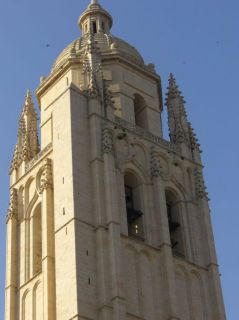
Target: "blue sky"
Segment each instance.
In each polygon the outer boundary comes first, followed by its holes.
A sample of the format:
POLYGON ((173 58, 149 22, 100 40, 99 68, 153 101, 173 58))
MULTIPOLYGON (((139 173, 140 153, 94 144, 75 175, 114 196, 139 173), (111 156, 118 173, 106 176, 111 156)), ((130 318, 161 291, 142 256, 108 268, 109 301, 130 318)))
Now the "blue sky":
MULTIPOLYGON (((239 25, 239 0, 154 0, 150 1, 142 0, 101 0, 102 5, 109 10, 114 18, 112 33, 131 43, 140 51, 147 63, 153 62, 162 78, 164 94, 167 83, 167 79, 170 72, 174 73, 187 102, 188 115, 196 131, 203 149, 203 159, 205 166, 205 177, 211 200, 212 217, 227 314, 229 320, 239 320, 238 300, 239 296, 239 278, 237 274, 239 261, 238 238, 239 217, 238 210, 239 152, 238 131, 239 109, 238 103, 239 39, 238 35, 239 25)), ((1 112, 0 125, 0 276, 0 318, 3 319, 4 307, 5 238, 5 218, 8 202, 8 171, 14 145, 16 141, 17 124, 27 87, 34 92, 38 85, 40 76, 48 74, 53 62, 62 49, 80 35, 76 20, 86 6, 89 0, 73 0, 69 1, 49 0, 36 1, 28 0, 0 0, 0 56, 1 66, 0 89, 1 112)), ((167 133, 166 121, 164 127, 167 133)))

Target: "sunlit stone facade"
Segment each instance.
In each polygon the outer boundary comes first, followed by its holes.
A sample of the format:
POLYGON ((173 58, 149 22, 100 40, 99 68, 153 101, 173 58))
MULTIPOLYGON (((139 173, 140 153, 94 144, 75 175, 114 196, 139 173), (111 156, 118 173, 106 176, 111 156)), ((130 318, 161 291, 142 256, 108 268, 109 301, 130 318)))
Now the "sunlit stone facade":
POLYGON ((207 194, 203 178, 200 147, 186 113, 184 100, 179 90, 174 77, 170 75, 166 104, 168 111, 170 141, 163 139, 161 115, 163 109, 161 81, 152 64, 146 65, 138 51, 127 43, 111 34, 112 18, 96 1, 92 1, 79 20, 82 36, 69 45, 56 60, 49 77, 43 77, 36 93, 40 108, 40 124, 41 142, 39 146, 37 130, 37 117, 30 92, 27 93, 19 124, 18 138, 10 170, 11 181, 9 210, 7 216, 7 259, 5 320, 181 320, 225 320, 225 316, 211 225, 207 194))

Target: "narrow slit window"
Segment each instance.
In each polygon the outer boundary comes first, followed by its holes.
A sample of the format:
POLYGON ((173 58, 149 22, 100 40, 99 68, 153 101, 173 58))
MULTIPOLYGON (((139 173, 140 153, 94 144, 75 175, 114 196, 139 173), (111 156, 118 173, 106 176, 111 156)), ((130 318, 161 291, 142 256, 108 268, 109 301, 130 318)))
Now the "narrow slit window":
POLYGON ((97 34, 97 26, 96 21, 94 21, 92 23, 92 27, 94 35, 96 32, 97 34))
POLYGON ((136 126, 146 129, 148 128, 147 123, 147 111, 146 104, 144 99, 141 95, 137 94, 135 94, 134 99, 134 108, 135 122, 136 126))

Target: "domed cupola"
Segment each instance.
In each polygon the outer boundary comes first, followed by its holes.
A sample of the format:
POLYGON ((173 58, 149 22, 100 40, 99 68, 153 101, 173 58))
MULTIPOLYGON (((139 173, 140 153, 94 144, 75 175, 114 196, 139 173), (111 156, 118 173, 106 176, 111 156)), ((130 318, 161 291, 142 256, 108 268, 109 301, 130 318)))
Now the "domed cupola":
POLYGON ((121 57, 135 64, 145 67, 144 61, 138 50, 123 40, 115 36, 110 32, 113 24, 113 20, 110 14, 99 4, 98 0, 91 0, 91 1, 86 10, 80 15, 78 22, 82 35, 62 51, 55 61, 52 68, 52 72, 62 67, 67 61, 72 60, 74 56, 77 59, 83 59, 89 38, 93 39, 94 43, 102 57, 116 56, 121 57))
POLYGON ((98 0, 91 0, 91 2, 88 7, 79 18, 78 24, 82 32, 82 36, 88 33, 96 34, 97 33, 109 33, 113 23, 113 20, 110 14, 104 9, 101 6, 98 2, 98 0))

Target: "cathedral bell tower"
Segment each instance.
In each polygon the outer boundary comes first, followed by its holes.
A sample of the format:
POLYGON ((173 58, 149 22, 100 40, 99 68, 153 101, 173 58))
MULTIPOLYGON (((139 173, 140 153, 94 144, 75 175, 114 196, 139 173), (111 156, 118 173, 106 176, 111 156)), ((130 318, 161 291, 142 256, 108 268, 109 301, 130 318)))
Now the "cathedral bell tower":
POLYGON ((31 96, 28 91, 20 118, 17 142, 10 170, 10 202, 7 218, 6 301, 5 320, 222 320, 226 320, 225 316, 206 189, 203 177, 200 146, 186 112, 184 99, 173 75, 170 75, 166 102, 170 141, 163 139, 161 116, 163 109, 161 81, 152 64, 146 65, 140 53, 126 42, 111 34, 113 18, 96 0, 92 0, 85 12, 78 18, 82 35, 63 50, 54 63, 50 75, 42 78, 36 94, 40 108, 40 124, 41 142, 39 147, 37 132, 37 118, 31 96))

